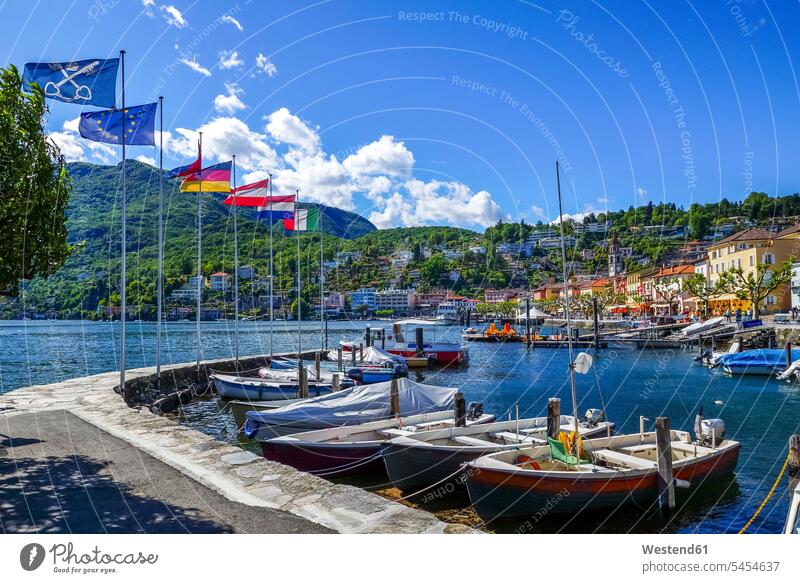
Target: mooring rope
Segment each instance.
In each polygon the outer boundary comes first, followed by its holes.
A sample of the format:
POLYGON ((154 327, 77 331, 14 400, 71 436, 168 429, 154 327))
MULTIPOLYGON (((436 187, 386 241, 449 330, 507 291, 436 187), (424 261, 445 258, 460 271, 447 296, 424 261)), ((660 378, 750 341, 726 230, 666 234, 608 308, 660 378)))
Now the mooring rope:
POLYGON ((738 533, 739 534, 743 534, 751 525, 761 512, 774 493, 788 466, 791 456, 791 450, 787 455, 787 456, 782 468, 778 476, 764 500, 750 519, 738 533))

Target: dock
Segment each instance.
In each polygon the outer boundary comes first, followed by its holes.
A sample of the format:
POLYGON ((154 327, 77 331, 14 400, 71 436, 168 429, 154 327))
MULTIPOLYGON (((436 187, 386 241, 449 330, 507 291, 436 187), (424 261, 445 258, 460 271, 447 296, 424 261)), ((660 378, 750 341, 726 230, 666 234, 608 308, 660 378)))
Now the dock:
MULTIPOLYGON (((118 393, 119 375, 117 371, 50 384, 22 388, 0 395, 0 473, 5 484, 22 483, 26 488, 7 488, 0 493, 0 505, 11 509, 2 519, 6 532, 100 532, 99 525, 112 532, 291 532, 390 533, 474 533, 469 527, 442 522, 430 513, 402 505, 356 487, 331 482, 266 459, 236 445, 224 443, 176 422, 170 415, 156 415, 145 407, 129 407, 118 393), (187 521, 164 519, 170 510, 187 521), (92 497, 88 501, 103 512, 92 514, 87 504, 87 494, 92 497), (81 469, 80 487, 76 489, 74 469, 81 469), (153 482, 148 486, 141 478, 154 471, 153 482), (60 481, 54 485, 45 479, 52 472, 60 481), (23 511, 28 503, 37 511, 27 515, 23 511), (58 513, 51 512, 54 500, 61 506, 58 513), (209 512, 197 508, 207 502, 209 512), (124 507, 125 500, 133 504, 129 510, 124 507)), ((154 381, 155 368, 130 369, 123 393, 130 394, 154 381)), ((162 383, 194 376, 195 362, 162 367, 162 383)), ((232 360, 203 361, 203 369, 234 369, 232 360)))

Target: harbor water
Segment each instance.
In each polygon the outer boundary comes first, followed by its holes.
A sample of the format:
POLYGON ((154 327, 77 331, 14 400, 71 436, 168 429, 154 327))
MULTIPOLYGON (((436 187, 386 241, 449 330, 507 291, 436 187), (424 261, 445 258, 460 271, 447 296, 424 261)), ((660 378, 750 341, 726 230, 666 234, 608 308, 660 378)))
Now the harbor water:
MULTIPOLYGON (((651 429, 657 416, 668 416, 674 429, 692 430, 699 405, 704 407, 705 418, 724 418, 728 437, 743 443, 736 475, 690 493, 678 492, 679 508, 668 518, 651 509, 631 507, 597 517, 542 515, 522 523, 487 525, 494 530, 510 532, 736 532, 745 524, 767 494, 785 459, 788 436, 800 433, 800 387, 764 377, 729 377, 720 370, 710 371, 694 362, 694 352, 679 349, 643 350, 610 347, 593 354, 596 363, 587 375, 577 377, 580 414, 589 408, 602 408, 617 425, 617 432, 639 432, 639 416, 646 416, 646 429, 651 429)), ((455 369, 412 371, 411 378, 420 382, 461 388, 467 400, 483 402, 485 410, 504 420, 518 411, 520 417, 545 415, 547 397, 561 397, 563 414, 572 412, 566 349, 539 348, 527 350, 524 344, 476 343, 470 345, 470 366, 455 369)), ((0 392, 114 370, 118 367, 118 323, 59 321, 0 321, 0 392)), ((228 411, 213 401, 198 401, 188 406, 181 420, 219 439, 234 442, 237 429, 228 411)), ((166 323, 163 341, 165 363, 194 361, 196 342, 194 322, 166 323)), ((154 366, 155 323, 131 322, 128 328, 127 367, 154 366)), ((234 348, 233 321, 203 323, 202 358, 231 358, 234 348)), ((780 532, 786 515, 789 496, 785 479, 748 532, 780 532)), ((270 353, 270 335, 268 322, 241 322, 241 355, 270 353)), ((328 324, 328 344, 334 348, 340 339, 359 341, 365 326, 387 328, 388 322, 334 322, 328 324)), ((297 350, 297 322, 275 322, 274 352, 297 350)), ((302 349, 318 347, 322 338, 318 321, 302 323, 302 349)), ((436 338, 459 339, 460 329, 437 327, 436 338)), ((435 334, 426 330, 426 340, 435 334)))

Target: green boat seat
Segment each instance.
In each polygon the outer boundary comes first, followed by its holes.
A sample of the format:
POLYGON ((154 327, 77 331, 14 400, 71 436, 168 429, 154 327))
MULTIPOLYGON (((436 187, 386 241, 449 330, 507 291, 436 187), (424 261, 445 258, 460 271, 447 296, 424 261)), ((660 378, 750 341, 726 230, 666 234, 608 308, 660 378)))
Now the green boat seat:
POLYGON ((568 453, 564 444, 560 441, 548 437, 548 441, 550 448, 550 452, 551 458, 571 466, 575 466, 579 464, 581 460, 577 457, 568 453))

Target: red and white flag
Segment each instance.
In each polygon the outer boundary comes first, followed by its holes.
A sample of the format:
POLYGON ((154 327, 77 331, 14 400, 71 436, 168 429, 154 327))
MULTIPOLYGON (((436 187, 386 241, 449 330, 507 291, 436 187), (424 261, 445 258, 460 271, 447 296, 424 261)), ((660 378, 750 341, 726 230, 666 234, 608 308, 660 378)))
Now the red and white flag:
POLYGON ((254 183, 238 187, 231 190, 231 195, 224 200, 224 204, 232 205, 240 207, 262 207, 267 205, 269 200, 269 180, 265 179, 254 183))

